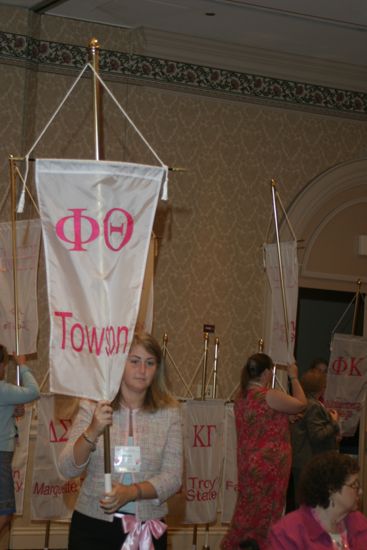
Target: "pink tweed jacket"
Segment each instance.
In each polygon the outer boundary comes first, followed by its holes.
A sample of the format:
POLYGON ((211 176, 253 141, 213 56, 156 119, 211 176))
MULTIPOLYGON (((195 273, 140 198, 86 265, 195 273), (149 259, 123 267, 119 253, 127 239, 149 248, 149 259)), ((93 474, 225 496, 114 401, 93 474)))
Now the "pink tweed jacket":
MULTIPOLYGON (((155 487, 157 495, 156 499, 136 501, 136 515, 139 520, 155 519, 164 517, 167 512, 166 500, 178 491, 181 485, 183 464, 181 416, 179 407, 169 407, 150 413, 139 409, 134 411, 132 416, 134 439, 134 444, 140 446, 141 452, 141 467, 140 472, 132 474, 134 482, 148 481, 155 487)), ((99 498, 104 494, 104 470, 103 437, 99 438, 96 451, 90 453, 89 461, 80 467, 75 464, 73 453, 73 444, 83 431, 89 426, 92 419, 95 403, 87 400, 81 400, 79 412, 71 429, 69 439, 59 459, 59 468, 62 475, 67 478, 79 476, 85 471, 86 475, 82 485, 75 509, 80 512, 91 517, 108 521, 113 521, 113 515, 106 514, 99 506, 99 498)), ((113 414, 113 424, 110 429, 111 454, 113 458, 113 450, 115 445, 128 445, 129 408, 122 408, 113 414)), ((112 479, 118 482, 120 474, 112 474, 112 479)))

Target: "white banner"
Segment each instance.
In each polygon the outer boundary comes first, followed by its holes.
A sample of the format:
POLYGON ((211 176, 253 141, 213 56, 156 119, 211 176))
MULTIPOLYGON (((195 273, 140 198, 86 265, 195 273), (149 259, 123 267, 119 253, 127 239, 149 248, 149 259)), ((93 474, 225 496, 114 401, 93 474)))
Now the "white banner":
POLYGON ((287 342, 282 290, 279 266, 278 250, 276 244, 264 244, 265 260, 266 271, 271 289, 272 297, 272 306, 269 342, 267 344, 267 352, 276 364, 286 364, 294 360, 293 354, 294 350, 297 312, 298 290, 298 272, 297 245, 296 241, 280 243, 281 256, 283 271, 283 277, 287 315, 288 319, 289 333, 288 337, 289 347, 287 347, 287 342))
MULTIPOLYGON (((31 354, 37 351, 38 320, 37 303, 37 276, 40 242, 41 226, 39 220, 16 221, 17 258, 17 280, 19 327, 19 354, 31 354)), ((1 342, 11 352, 16 351, 14 296, 13 271, 12 230, 11 223, 5 222, 0 224, 0 324, 1 342)))
POLYGON ((84 397, 96 400, 105 399, 112 400, 118 391, 123 369, 136 324, 152 227, 162 182, 165 176, 166 168, 122 163, 111 163, 98 161, 36 160, 36 183, 44 238, 51 328, 50 333, 50 388, 54 393, 84 397))
POLYGON ((80 489, 80 479, 76 478, 66 481, 59 472, 58 465, 58 458, 67 441, 71 425, 78 408, 78 401, 70 398, 48 394, 42 394, 38 404, 38 427, 34 458, 33 477, 31 491, 31 516, 33 520, 52 519, 65 519, 70 518, 80 489))
POLYGON ((220 477, 223 458, 224 400, 199 401, 191 400, 186 402, 183 408, 185 462, 186 468, 184 481, 186 498, 186 508, 185 523, 199 524, 204 523, 210 523, 216 520, 220 477))
POLYGON ((225 424, 224 447, 225 456, 224 461, 224 466, 222 484, 222 510, 221 523, 230 523, 233 515, 237 499, 238 490, 237 471, 237 437, 234 412, 234 405, 232 403, 225 406, 225 424))
POLYGON ((12 468, 16 505, 16 515, 23 515, 23 508, 25 487, 29 452, 29 444, 31 421, 32 417, 33 405, 25 405, 25 414, 16 420, 17 424, 18 436, 16 439, 16 444, 12 464, 12 468))
POLYGON ((359 422, 361 407, 366 395, 367 379, 367 338, 358 336, 343 334, 334 334, 332 342, 332 348, 327 375, 327 386, 324 397, 326 406, 337 410, 340 416, 341 435, 345 436, 353 436, 359 422))

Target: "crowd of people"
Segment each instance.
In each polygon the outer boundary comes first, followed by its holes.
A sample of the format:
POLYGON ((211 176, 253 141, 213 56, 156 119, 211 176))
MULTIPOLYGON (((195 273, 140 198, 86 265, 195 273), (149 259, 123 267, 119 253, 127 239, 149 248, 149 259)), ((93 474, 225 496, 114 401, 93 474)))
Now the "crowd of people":
POLYGON ((348 455, 339 452, 338 445, 341 438, 338 412, 325 408, 323 397, 326 386, 327 361, 317 358, 299 380, 297 365, 288 365, 288 372, 291 388, 291 396, 270 387, 272 359, 264 354, 256 354, 249 358, 242 372, 240 393, 235 403, 235 416, 238 441, 237 455, 238 475, 238 499, 230 527, 220 546, 224 549, 271 550, 361 550, 367 547, 367 518, 359 511, 361 487, 358 477, 359 469, 358 462, 348 455), (285 515, 286 493, 291 471, 296 494, 296 510, 285 515))
MULTIPOLYGON (((327 362, 318 359, 299 380, 297 364, 290 364, 287 369, 291 393, 272 388, 273 362, 267 354, 258 353, 248 358, 241 374, 240 391, 234 406, 237 437, 238 497, 231 524, 221 544, 224 550, 299 550, 303 549, 360 550, 367 547, 367 518, 358 510, 361 492, 358 463, 354 458, 339 452, 340 430, 338 414, 324 406, 323 395, 326 385, 327 362), (296 510, 284 515, 288 483, 291 472, 296 490, 296 510)), ((183 458, 182 423, 179 405, 170 390, 167 373, 160 346, 150 334, 141 333, 135 335, 129 351, 119 390, 113 402, 81 400, 78 413, 59 461, 60 472, 67 478, 85 475, 71 521, 68 550, 116 550, 132 548, 166 550, 168 546, 166 522, 167 500, 179 490, 182 484, 183 458), (104 467, 106 430, 108 430, 114 467, 110 489, 106 486, 104 467)), ((20 367, 21 386, 13 385, 4 380, 8 359, 5 347, 0 345, 0 532, 8 524, 15 509, 14 492, 11 465, 16 437, 16 417, 22 414, 23 404, 39 398, 39 388, 22 355, 14 359, 20 367)))

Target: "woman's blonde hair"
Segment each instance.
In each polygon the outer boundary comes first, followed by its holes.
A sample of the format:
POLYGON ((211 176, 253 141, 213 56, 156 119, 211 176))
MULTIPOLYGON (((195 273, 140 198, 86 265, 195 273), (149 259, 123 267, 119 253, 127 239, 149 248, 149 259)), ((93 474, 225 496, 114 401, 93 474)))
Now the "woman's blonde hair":
MULTIPOLYGON (((178 402, 171 392, 170 384, 166 369, 166 365, 162 353, 161 347, 157 341, 151 334, 141 332, 135 334, 129 351, 136 345, 140 345, 156 359, 157 367, 153 380, 146 393, 142 408, 147 411, 154 412, 161 408, 178 406, 178 402)), ((117 410, 120 406, 120 393, 119 391, 112 403, 112 409, 117 410)))

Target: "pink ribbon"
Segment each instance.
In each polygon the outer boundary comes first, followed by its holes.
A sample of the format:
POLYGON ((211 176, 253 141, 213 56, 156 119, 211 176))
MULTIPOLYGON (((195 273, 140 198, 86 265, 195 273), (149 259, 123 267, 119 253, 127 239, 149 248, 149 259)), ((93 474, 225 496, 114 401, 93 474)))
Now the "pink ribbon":
POLYGON ((122 515, 122 524, 124 533, 128 534, 120 550, 154 550, 152 535, 157 539, 161 537, 167 529, 167 525, 158 519, 148 520, 144 522, 138 521, 134 515, 122 515))

